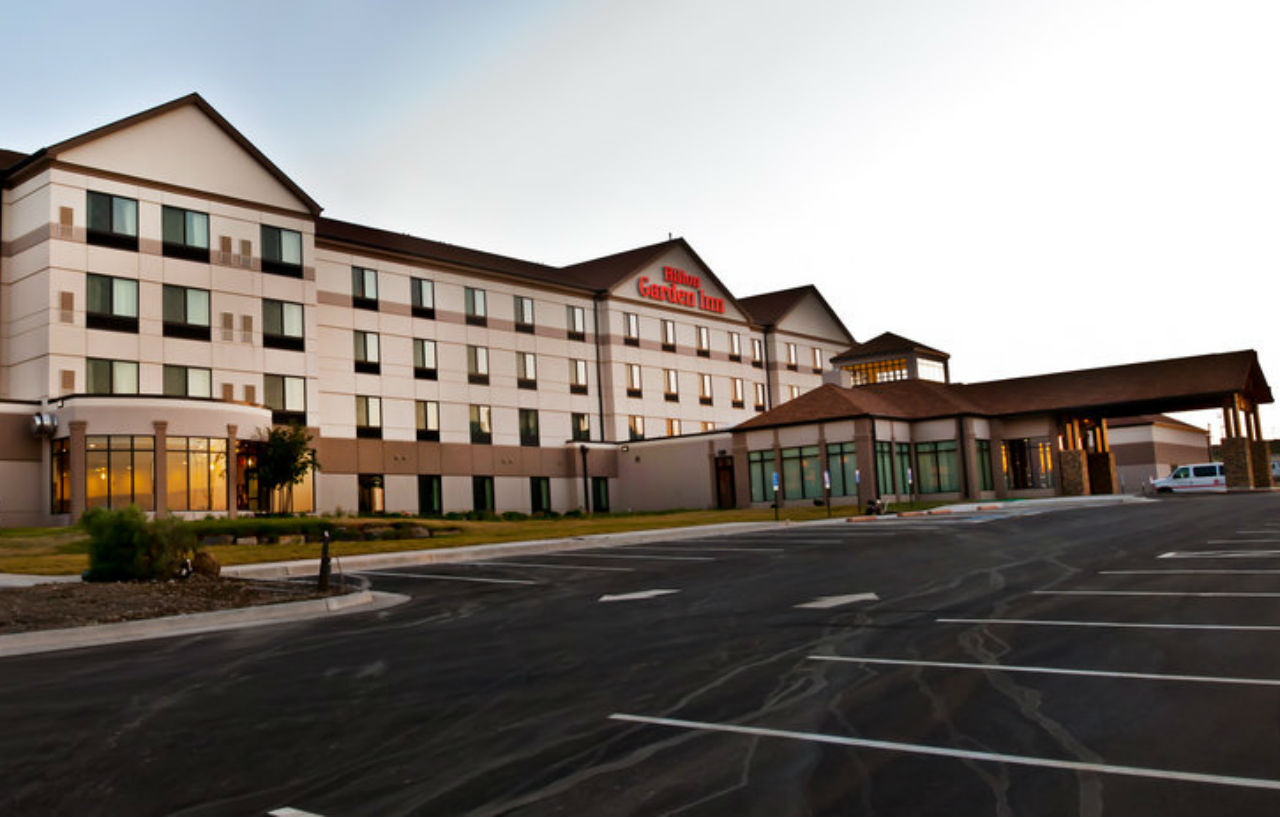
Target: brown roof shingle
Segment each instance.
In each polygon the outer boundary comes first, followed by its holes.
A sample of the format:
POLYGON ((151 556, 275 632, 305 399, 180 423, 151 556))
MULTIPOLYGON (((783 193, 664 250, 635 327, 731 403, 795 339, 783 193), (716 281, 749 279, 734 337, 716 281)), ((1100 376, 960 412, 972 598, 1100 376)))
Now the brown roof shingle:
POLYGON ((837 363, 857 358, 876 357, 893 354, 920 353, 949 360, 950 354, 890 332, 885 332, 863 343, 854 343, 850 348, 833 358, 832 362, 837 363))

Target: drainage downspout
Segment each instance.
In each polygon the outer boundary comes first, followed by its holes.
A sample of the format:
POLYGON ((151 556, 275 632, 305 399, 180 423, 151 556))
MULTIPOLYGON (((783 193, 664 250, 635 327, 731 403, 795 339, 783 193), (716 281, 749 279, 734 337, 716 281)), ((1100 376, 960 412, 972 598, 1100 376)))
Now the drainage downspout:
POLYGON ((769 337, 771 326, 767 325, 763 327, 762 350, 763 348, 763 365, 766 381, 766 411, 770 410, 773 406, 772 385, 769 348, 769 337))
POLYGON ((593 297, 593 320, 595 353, 597 376, 598 419, 600 428, 600 438, 603 442, 609 440, 605 424, 603 371, 602 356, 602 346, 599 316, 599 306, 602 299, 607 296, 607 291, 601 290, 595 293, 593 297))

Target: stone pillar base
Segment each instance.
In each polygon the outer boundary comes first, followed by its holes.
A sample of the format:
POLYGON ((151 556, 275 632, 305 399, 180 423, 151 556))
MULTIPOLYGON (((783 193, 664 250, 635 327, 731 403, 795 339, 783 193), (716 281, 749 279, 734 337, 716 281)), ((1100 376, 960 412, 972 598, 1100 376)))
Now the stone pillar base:
POLYGON ((1087 452, 1080 450, 1068 450, 1059 452, 1059 460, 1061 464, 1060 486, 1062 496, 1084 496, 1090 493, 1088 458, 1087 452))
POLYGON ((1252 461, 1251 441, 1243 437, 1229 437, 1222 440, 1222 453, 1227 485, 1228 489, 1250 489, 1254 487, 1252 461))
POLYGON ((1088 493, 1095 494, 1115 494, 1117 483, 1114 454, 1110 452, 1087 453, 1087 460, 1089 472, 1089 480, 1088 493))
POLYGON ((1262 440, 1251 441, 1251 460, 1254 488, 1271 488, 1273 484, 1270 466, 1270 455, 1268 443, 1262 440))

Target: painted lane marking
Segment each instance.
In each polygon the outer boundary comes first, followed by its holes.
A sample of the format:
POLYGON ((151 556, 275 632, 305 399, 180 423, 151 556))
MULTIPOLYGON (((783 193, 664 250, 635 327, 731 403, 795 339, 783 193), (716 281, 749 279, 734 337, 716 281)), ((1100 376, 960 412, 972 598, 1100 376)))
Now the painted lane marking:
POLYGON ((539 583, 531 580, 500 579, 458 576, 445 574, 401 573, 385 571, 358 571, 358 575, 368 575, 398 578, 415 578, 484 583, 513 584, 531 585, 539 583))
POLYGON ((323 817, 312 812, 304 811, 290 807, 283 807, 267 812, 273 817, 323 817))
POLYGON ((588 566, 580 565, 531 563, 523 562, 489 561, 478 561, 474 562, 459 563, 462 564, 480 566, 515 567, 589 571, 622 572, 634 572, 635 568, 623 567, 588 566))
POLYGON ((1280 686, 1280 679, 1225 677, 1190 675, 1146 673, 1007 665, 954 662, 941 662, 854 657, 810 655, 809 660, 838 662, 966 669, 1097 677, 1187 682, 1274 686, 1280 686))
POLYGON ((880 599, 875 592, 834 596, 824 596, 803 604, 795 605, 795 609, 828 609, 849 604, 860 601, 874 601, 880 599))
POLYGON ((1274 592, 1199 592, 1177 591, 1123 591, 1101 590, 1035 590, 1033 595, 1064 595, 1087 596, 1137 596, 1217 598, 1280 598, 1280 593, 1274 592))
POLYGON ((586 553, 546 553, 543 557, 562 558, 591 558, 614 559, 649 560, 698 561, 715 561, 715 557, 682 556, 648 555, 633 555, 586 553))
POLYGON ((1280 631, 1280 625, 1225 625, 1203 624, 1109 622, 1095 621, 1049 620, 982 618, 937 618, 936 623, 963 624, 1011 624, 1055 626, 1106 627, 1118 628, 1208 630, 1274 632, 1280 631))
POLYGON ((626 548, 628 551, 639 550, 652 550, 666 552, 700 551, 713 552, 743 552, 770 553, 783 552, 785 548, 727 547, 706 547, 693 545, 687 546, 656 546, 643 545, 626 548))
POLYGON ((1096 763, 960 749, 924 744, 915 744, 748 726, 615 713, 609 716, 611 720, 684 729, 790 739, 871 749, 1074 771, 1261 789, 1280 790, 1280 780, 1211 774, 1186 771, 1096 763))
POLYGON ((1156 558, 1163 559, 1186 559, 1209 558, 1275 558, 1280 557, 1280 550, 1269 549, 1265 550, 1227 550, 1205 551, 1173 551, 1162 554, 1156 558))
POLYGON ((1099 575, 1233 575, 1269 575, 1280 574, 1280 570, 1274 569, 1170 569, 1168 570, 1123 570, 1099 571, 1099 575))
POLYGON ((624 594, 612 595, 603 595, 597 600, 601 602, 631 601, 634 600, 644 600, 656 597, 680 592, 680 590, 674 589, 653 589, 651 590, 641 591, 624 594))

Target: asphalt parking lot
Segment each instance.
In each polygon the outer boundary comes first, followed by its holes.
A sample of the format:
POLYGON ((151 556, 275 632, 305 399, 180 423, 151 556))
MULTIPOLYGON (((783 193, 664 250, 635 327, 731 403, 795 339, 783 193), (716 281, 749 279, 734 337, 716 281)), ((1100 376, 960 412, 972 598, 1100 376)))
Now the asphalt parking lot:
POLYGON ((363 573, 374 589, 411 594, 411 602, 373 615, 0 660, 0 762, 6 770, 3 814, 1134 814, 1276 814, 1280 803, 1280 495, 1231 495, 1052 512, 793 526, 775 531, 363 573))

